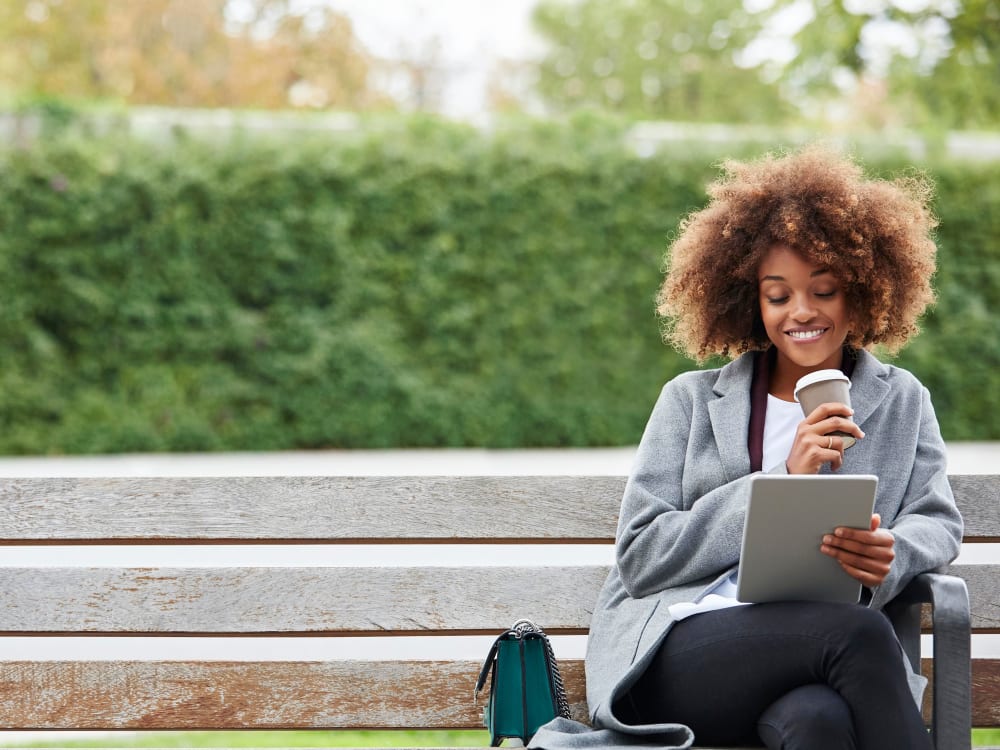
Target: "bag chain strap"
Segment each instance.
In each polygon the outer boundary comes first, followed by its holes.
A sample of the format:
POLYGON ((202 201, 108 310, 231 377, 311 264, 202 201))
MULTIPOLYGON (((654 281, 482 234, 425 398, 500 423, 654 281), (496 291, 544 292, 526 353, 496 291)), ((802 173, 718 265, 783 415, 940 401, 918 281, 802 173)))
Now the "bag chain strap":
POLYGON ((541 628, 525 618, 516 622, 511 628, 521 639, 527 633, 536 633, 542 636, 542 639, 550 667, 550 674, 554 688, 558 709, 558 715, 565 718, 570 718, 570 710, 563 681, 550 640, 541 628))

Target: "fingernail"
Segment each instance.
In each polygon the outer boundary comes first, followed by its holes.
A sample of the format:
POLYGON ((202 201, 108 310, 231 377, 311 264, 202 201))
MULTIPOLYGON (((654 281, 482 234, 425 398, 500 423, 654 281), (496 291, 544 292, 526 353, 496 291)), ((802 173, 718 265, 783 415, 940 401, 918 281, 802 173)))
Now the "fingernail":
POLYGON ((823 542, 824 544, 828 544, 832 543, 833 540, 831 536, 827 535, 826 534, 823 538, 823 542))
POLYGON ((839 537, 840 537, 844 536, 844 532, 843 530, 839 528, 835 530, 835 535, 839 537))

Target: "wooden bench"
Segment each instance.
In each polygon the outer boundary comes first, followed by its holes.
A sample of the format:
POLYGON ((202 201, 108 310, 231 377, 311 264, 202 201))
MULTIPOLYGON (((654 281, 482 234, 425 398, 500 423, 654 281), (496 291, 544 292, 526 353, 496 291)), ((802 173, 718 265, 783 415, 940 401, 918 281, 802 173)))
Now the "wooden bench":
MULTIPOLYGON (((532 565, 535 546, 500 566, 471 565, 200 567, 6 565, 0 568, 0 635, 42 639, 60 636, 366 637, 495 635, 520 617, 529 616, 553 635, 584 635, 608 564, 532 565)), ((0 479, 0 540, 6 545, 301 545, 523 544, 613 544, 623 477, 288 477, 282 478, 0 479)), ((20 730, 53 729, 481 728, 481 707, 472 703, 473 684, 485 650, 475 658, 249 661, 106 660, 21 658, 0 663, 0 727, 20 730)), ((966 521, 966 542, 1000 542, 1000 476, 952 476, 951 481, 966 521)), ((968 583, 973 633, 1000 633, 1000 564, 952 566, 950 572, 968 583)), ((972 726, 1000 727, 1000 659, 975 659, 972 663, 972 726)), ((564 657, 561 664, 575 718, 586 720, 583 660, 564 657)), ((961 689, 927 698, 926 715, 952 713, 951 722, 968 728, 961 689)), ((952 616, 951 626, 960 632, 939 648, 962 650, 962 618, 952 616)))

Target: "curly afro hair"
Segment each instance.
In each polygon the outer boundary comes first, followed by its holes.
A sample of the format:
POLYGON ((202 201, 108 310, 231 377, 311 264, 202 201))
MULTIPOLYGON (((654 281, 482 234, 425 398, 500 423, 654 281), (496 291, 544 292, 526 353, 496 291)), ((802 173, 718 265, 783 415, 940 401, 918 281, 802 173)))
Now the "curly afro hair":
POLYGON ((898 351, 917 330, 917 320, 934 298, 930 283, 934 272, 936 247, 931 233, 937 223, 929 206, 933 188, 927 179, 915 176, 891 181, 865 178, 860 167, 851 158, 816 144, 789 155, 768 155, 754 162, 727 161, 723 165, 724 176, 709 186, 710 204, 684 218, 666 257, 666 276, 657 296, 657 310, 666 320, 664 338, 700 362, 713 355, 729 357, 770 347, 759 309, 757 270, 764 255, 775 245, 785 245, 810 262, 833 269, 843 287, 853 324, 845 343, 858 349, 880 343, 890 352, 898 351))

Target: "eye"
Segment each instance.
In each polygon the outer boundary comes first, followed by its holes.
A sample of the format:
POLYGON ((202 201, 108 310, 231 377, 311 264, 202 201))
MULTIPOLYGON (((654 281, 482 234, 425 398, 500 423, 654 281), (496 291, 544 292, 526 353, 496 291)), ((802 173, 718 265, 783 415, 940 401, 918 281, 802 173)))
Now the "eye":
POLYGON ((836 296, 836 290, 822 293, 817 292, 815 296, 822 298, 830 298, 836 296))
POLYGON ((777 305, 785 303, 789 299, 788 295, 776 298, 772 297, 767 297, 768 303, 777 305))

